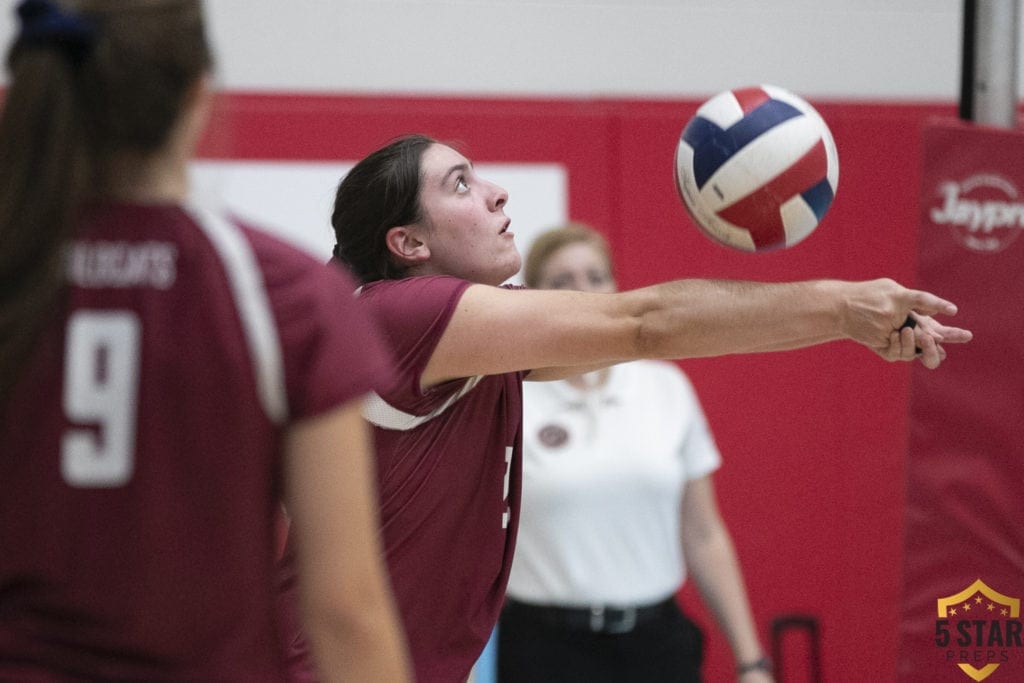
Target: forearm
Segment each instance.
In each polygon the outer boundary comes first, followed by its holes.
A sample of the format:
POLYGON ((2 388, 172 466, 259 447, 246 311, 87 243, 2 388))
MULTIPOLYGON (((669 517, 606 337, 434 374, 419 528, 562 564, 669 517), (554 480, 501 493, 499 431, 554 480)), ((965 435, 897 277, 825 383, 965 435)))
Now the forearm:
POLYGON ((688 549, 687 563, 702 599, 713 615, 720 629, 728 641, 737 664, 758 660, 764 654, 751 612, 741 570, 730 538, 723 533, 710 536, 706 542, 688 549))
POLYGON ((378 604, 368 598, 359 605, 352 605, 351 609, 327 611, 311 606, 305 613, 305 621, 321 681, 410 681, 410 670, 405 656, 404 639, 396 627, 386 599, 382 597, 378 604))
POLYGON ((766 283, 708 280, 682 280, 631 291, 626 302, 637 321, 636 340, 638 355, 650 358, 681 358, 792 349, 848 337, 843 325, 843 284, 836 281, 813 281, 793 283, 766 283))
POLYGON ((285 488, 297 553, 302 622, 322 681, 409 681, 408 652, 391 592, 380 540, 369 431, 361 416, 361 401, 351 401, 338 409, 294 425, 287 434, 285 488))

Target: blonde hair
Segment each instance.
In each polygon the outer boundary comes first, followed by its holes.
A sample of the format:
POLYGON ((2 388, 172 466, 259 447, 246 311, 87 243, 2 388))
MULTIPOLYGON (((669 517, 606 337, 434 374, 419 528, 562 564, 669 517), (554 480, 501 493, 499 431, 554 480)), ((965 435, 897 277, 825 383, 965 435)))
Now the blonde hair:
POLYGON ((541 279, 541 271, 553 255, 565 246, 580 243, 591 245, 601 253, 606 261, 610 273, 613 268, 610 248, 604 236, 594 228, 582 222, 571 222, 546 230, 534 240, 529 250, 523 270, 524 283, 529 287, 534 288, 538 287, 541 279))

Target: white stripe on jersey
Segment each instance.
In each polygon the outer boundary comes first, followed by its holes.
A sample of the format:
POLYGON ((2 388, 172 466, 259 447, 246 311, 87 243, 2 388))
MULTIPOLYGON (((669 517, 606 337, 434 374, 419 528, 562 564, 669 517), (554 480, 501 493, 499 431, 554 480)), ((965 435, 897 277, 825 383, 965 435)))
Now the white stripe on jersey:
POLYGON ((267 416, 274 424, 283 424, 287 418, 287 405, 282 356, 278 334, 265 289, 262 275, 250 245, 238 227, 218 214, 203 208, 192 206, 186 209, 213 244, 224 265, 251 354, 260 401, 267 416))
POLYGON ((370 394, 364 403, 362 413, 365 420, 379 427, 392 430, 405 431, 410 430, 440 415, 471 390, 480 382, 483 376, 468 377, 462 388, 431 413, 421 416, 414 415, 403 411, 389 404, 375 392, 370 394))

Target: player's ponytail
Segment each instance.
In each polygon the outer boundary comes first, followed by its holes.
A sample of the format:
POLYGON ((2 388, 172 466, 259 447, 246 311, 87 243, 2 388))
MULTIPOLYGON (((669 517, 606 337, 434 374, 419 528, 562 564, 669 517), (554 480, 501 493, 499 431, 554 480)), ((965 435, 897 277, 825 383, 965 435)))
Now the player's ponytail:
POLYGON ((62 13, 49 3, 26 2, 19 6, 22 31, 10 52, 7 63, 11 78, 0 115, 0 220, 0 399, 4 398, 48 313, 56 307, 63 274, 62 248, 72 230, 73 214, 83 195, 89 172, 77 77, 82 60, 91 46, 94 28, 81 17, 62 13))
POLYGON ((6 59, 11 79, 0 113, 0 340, 0 402, 6 398, 40 330, 60 308, 64 277, 64 250, 71 239, 83 201, 112 193, 115 184, 130 185, 133 178, 116 177, 115 160, 126 158, 142 161, 162 149, 181 113, 190 89, 210 66, 211 60, 198 0, 101 0, 89 1, 23 0, 18 7, 20 31, 6 59))

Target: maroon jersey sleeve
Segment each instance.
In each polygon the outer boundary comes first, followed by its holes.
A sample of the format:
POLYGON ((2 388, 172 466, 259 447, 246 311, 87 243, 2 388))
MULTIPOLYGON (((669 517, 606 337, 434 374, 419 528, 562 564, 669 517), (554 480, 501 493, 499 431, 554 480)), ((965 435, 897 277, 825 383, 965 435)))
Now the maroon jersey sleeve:
POLYGON ((382 395, 393 406, 418 414, 431 410, 437 403, 445 400, 462 386, 462 381, 447 383, 422 391, 421 386, 422 374, 462 295, 472 283, 449 276, 425 276, 372 283, 364 287, 359 296, 360 302, 370 310, 382 330, 384 339, 395 358, 399 378, 398 383, 390 386, 382 395))
POLYGON ((345 271, 337 267, 328 267, 304 254, 296 254, 292 248, 272 236, 257 230, 246 229, 246 235, 253 245, 268 291, 274 294, 270 302, 281 339, 289 414, 294 420, 316 415, 347 401, 392 383, 393 366, 373 320, 355 301, 356 284, 345 271))

